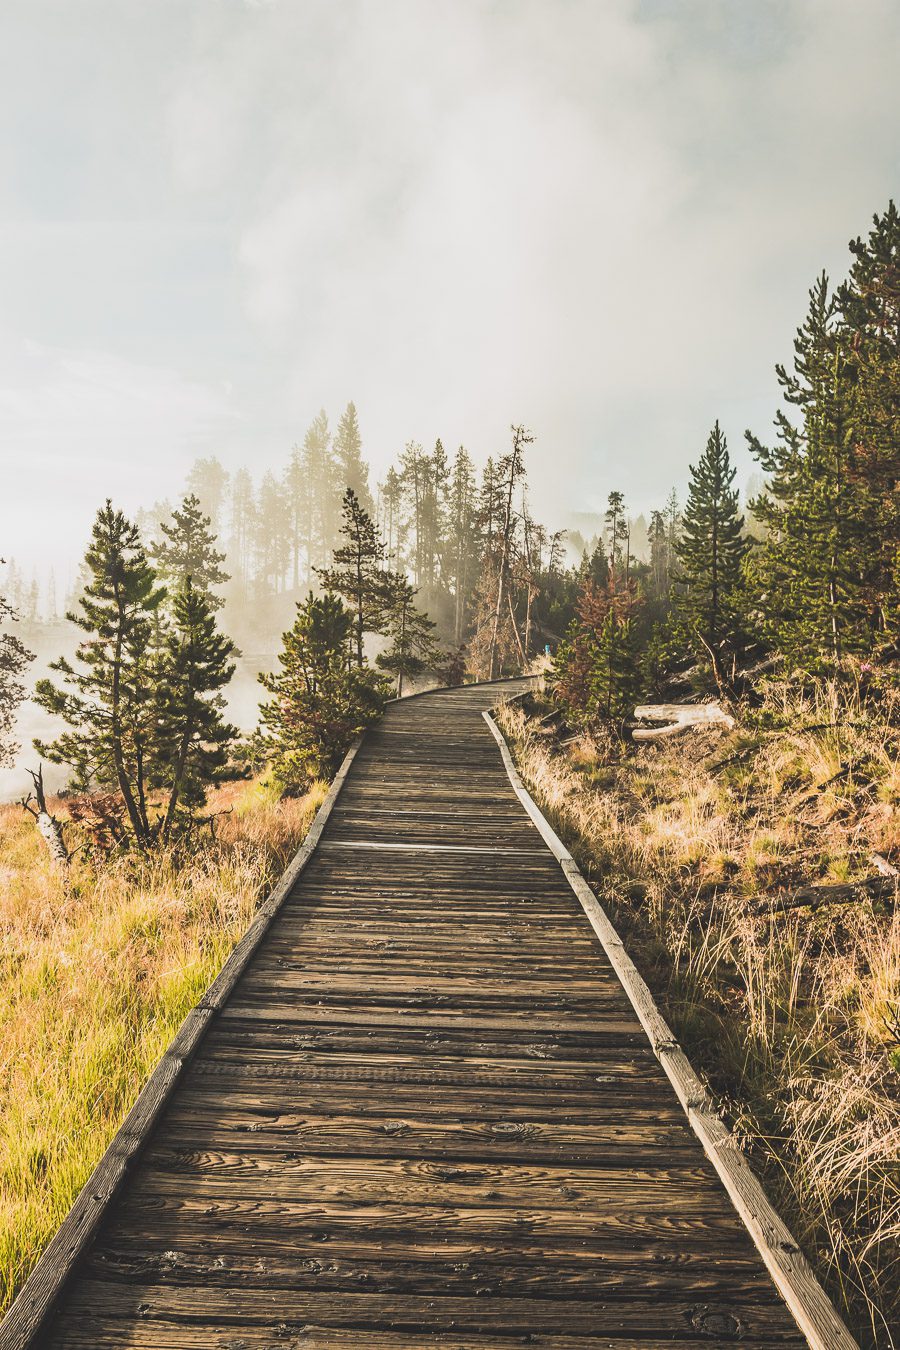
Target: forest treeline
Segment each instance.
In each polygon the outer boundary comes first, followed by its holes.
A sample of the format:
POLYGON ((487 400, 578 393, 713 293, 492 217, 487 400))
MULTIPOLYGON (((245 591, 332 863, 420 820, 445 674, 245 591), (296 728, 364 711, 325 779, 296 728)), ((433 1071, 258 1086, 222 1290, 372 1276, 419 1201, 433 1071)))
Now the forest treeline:
MULTIPOLYGON (((295 787, 332 768, 351 734, 377 715, 384 698, 424 672, 450 683, 516 672, 549 648, 557 700, 577 725, 622 721, 639 700, 664 696, 675 687, 737 695, 747 666, 777 660, 800 672, 840 671, 848 656, 873 664, 896 652, 900 603, 900 218, 892 201, 866 237, 852 241, 850 275, 835 289, 823 273, 813 284, 790 364, 776 367, 784 398, 771 445, 746 433, 765 478, 746 519, 741 509, 725 433, 716 421, 690 472, 688 497, 681 508, 673 494, 650 515, 646 556, 634 556, 626 501, 618 489, 608 492, 603 530, 576 565, 566 561, 564 538, 536 521, 529 504, 526 460, 533 435, 522 425, 479 472, 466 450, 410 443, 373 490, 355 406, 350 403, 332 431, 324 411, 314 420, 280 476, 267 472, 257 485, 243 468, 230 476, 214 457, 193 464, 180 505, 149 509, 130 522, 108 502, 98 513, 70 616, 83 634, 74 664, 61 658, 34 697, 70 729, 38 751, 69 766, 76 788, 110 790, 121 804, 107 828, 146 842, 203 806, 204 788, 230 761, 237 734, 223 719, 224 696, 238 642, 252 641, 278 615, 284 628, 278 670, 265 674, 261 727, 246 755, 274 763, 284 786, 295 787)), ((6 639, 0 706, 11 708, 22 692, 23 648, 6 639)))

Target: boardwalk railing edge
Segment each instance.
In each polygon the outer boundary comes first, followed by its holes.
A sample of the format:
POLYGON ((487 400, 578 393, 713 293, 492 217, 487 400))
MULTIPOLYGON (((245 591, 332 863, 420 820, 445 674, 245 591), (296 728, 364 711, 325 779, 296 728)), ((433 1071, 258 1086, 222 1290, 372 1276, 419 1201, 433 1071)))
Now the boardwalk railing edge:
POLYGON ((859 1350, 856 1342, 836 1311, 787 1226, 775 1210, 734 1139, 717 1112, 714 1101, 661 1014, 649 988, 631 960, 618 933, 570 853, 550 825, 524 785, 503 734, 489 711, 482 714, 499 748, 512 788, 556 859, 578 899, 644 1029, 656 1057, 665 1072, 686 1115, 797 1324, 813 1350, 859 1350))
POLYGON ((350 747, 296 854, 199 1002, 188 1013, 55 1235, 50 1241, 0 1324, 0 1350, 25 1350, 43 1326, 74 1267, 139 1154, 153 1126, 213 1018, 229 996, 253 954, 313 854, 365 734, 361 734, 350 747))

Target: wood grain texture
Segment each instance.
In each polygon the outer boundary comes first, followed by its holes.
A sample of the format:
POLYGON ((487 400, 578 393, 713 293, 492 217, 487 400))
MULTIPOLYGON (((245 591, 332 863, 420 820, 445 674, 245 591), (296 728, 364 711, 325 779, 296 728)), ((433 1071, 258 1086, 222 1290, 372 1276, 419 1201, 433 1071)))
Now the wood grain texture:
POLYGON ((500 749, 512 787, 558 861, 600 941, 695 1132, 812 1350, 854 1350, 856 1343, 834 1309, 789 1230, 769 1202, 759 1182, 716 1111, 714 1103, 660 1013, 650 991, 625 950, 620 937, 568 851, 531 798, 516 769, 502 734, 487 710, 482 714, 500 749))
MULTIPOLYGON (((635 1007, 574 890, 571 873, 536 828, 481 714, 498 699, 498 687, 475 686, 397 701, 356 750, 301 856, 171 1048, 126 1124, 0 1330, 0 1348, 191 1350, 485 1348, 529 1344, 560 1350, 587 1347, 803 1346, 804 1338, 767 1272, 658 1059, 672 1038, 656 1013, 635 1007)), ((687 1104, 695 1115, 706 1108, 696 1095, 687 1104)))

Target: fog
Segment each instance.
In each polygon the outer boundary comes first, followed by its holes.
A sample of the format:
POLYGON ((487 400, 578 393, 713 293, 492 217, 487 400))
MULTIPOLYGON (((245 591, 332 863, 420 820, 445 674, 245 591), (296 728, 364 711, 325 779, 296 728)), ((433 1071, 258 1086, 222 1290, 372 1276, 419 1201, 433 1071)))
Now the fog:
POLYGON ((721 420, 745 481, 754 468, 741 447, 744 427, 766 431, 778 399, 773 363, 788 357, 809 284, 823 266, 838 278, 847 266, 847 246, 898 185, 900 7, 888 0, 517 0, 51 0, 4 6, 0 29, 0 553, 45 585, 52 566, 60 592, 71 587, 97 505, 108 496, 130 513, 180 494, 191 461, 215 454, 228 470, 279 468, 318 410, 355 401, 374 482, 409 440, 467 446, 478 463, 504 446, 512 420, 536 432, 529 463, 535 511, 552 529, 598 509, 613 487, 639 512, 682 486, 716 416, 721 420))

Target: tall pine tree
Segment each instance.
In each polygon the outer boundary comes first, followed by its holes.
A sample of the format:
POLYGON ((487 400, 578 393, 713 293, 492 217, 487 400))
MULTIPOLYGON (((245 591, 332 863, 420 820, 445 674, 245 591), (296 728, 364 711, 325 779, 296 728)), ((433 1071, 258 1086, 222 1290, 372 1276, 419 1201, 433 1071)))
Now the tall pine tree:
POLYGON ((70 766, 74 786, 85 791, 98 788, 120 792, 124 810, 124 827, 140 847, 151 843, 153 832, 149 799, 156 727, 155 684, 160 675, 155 663, 154 638, 164 593, 145 554, 137 527, 108 501, 98 513, 85 559, 88 576, 77 611, 66 616, 86 634, 77 649, 75 667, 62 657, 50 666, 62 679, 62 688, 46 678, 36 684, 35 701, 52 715, 60 717, 70 728, 48 745, 36 740, 36 749, 53 762, 70 766))
POLYGON ((404 577, 394 574, 384 586, 384 631, 389 641, 387 648, 376 657, 376 666, 396 679, 396 692, 398 699, 403 693, 404 681, 413 678, 438 664, 442 656, 434 641, 435 624, 413 604, 416 590, 404 577))
POLYGON ((342 494, 348 487, 352 488, 364 510, 371 515, 374 509, 368 478, 368 467, 362 455, 362 444, 356 407, 351 401, 340 419, 333 443, 334 469, 338 489, 342 494))
POLYGON ((214 612, 208 596, 194 587, 189 576, 173 600, 171 626, 167 634, 156 693, 157 714, 154 741, 153 780, 165 796, 157 828, 159 838, 166 843, 180 826, 192 824, 197 811, 205 805, 207 787, 221 778, 228 762, 228 748, 238 730, 223 719, 225 701, 222 691, 234 674, 233 644, 217 630, 214 612))
POLYGON ((334 550, 332 567, 317 570, 322 584, 327 590, 337 593, 348 603, 352 619, 356 663, 361 669, 365 663, 364 640, 366 633, 381 632, 385 601, 384 545, 376 525, 362 506, 351 487, 344 493, 342 534, 346 542, 334 550))
POLYGON ((743 560, 747 547, 743 532, 743 519, 738 506, 738 492, 733 485, 737 473, 729 457, 726 440, 717 421, 710 435, 704 452, 697 464, 690 466, 689 492, 675 549, 680 566, 678 580, 683 588, 678 598, 678 608, 690 631, 696 634, 715 662, 720 645, 736 637, 739 609, 738 597, 743 560))
POLYGON ((871 548, 852 451, 851 394, 846 344, 837 304, 824 272, 810 291, 807 318, 796 334, 793 368, 775 367, 785 400, 799 411, 796 423, 781 409, 776 416, 777 439, 774 447, 765 447, 748 431, 749 444, 768 475, 765 492, 752 502, 753 513, 767 531, 762 549, 752 558, 751 579, 758 598, 760 623, 777 647, 794 662, 812 669, 823 661, 839 666, 845 653, 869 649, 872 634, 860 581, 871 548))
POLYGON ((205 595, 212 610, 220 609, 224 602, 222 598, 214 594, 214 588, 225 585, 231 577, 221 568, 226 555, 216 549, 216 539, 209 514, 204 514, 200 499, 191 492, 184 497, 179 508, 173 509, 170 523, 160 522, 160 539, 150 550, 161 581, 174 593, 182 589, 189 579, 194 590, 205 595))

